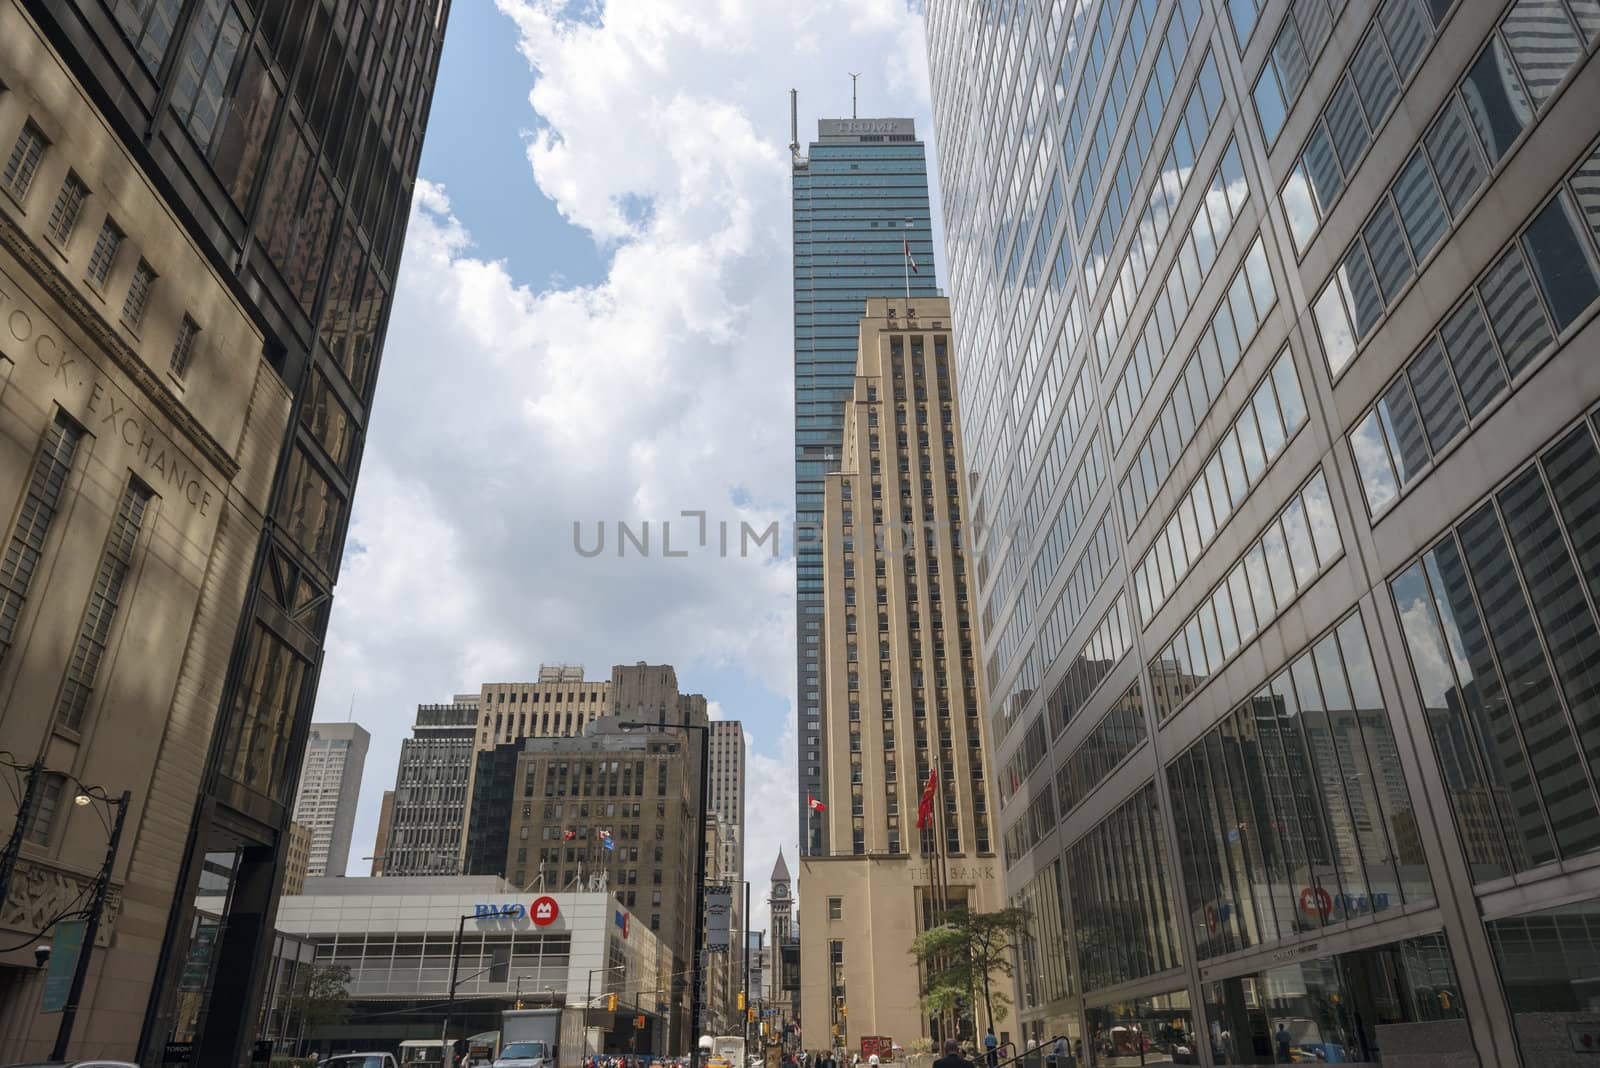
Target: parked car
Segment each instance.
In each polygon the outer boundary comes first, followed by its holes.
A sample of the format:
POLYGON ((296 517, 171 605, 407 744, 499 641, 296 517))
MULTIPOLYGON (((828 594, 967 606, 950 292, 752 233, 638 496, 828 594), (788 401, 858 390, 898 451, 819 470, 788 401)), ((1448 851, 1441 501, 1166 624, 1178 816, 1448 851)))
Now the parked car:
POLYGON ((334 1055, 320 1062, 318 1068, 399 1068, 393 1054, 385 1052, 353 1052, 334 1055))

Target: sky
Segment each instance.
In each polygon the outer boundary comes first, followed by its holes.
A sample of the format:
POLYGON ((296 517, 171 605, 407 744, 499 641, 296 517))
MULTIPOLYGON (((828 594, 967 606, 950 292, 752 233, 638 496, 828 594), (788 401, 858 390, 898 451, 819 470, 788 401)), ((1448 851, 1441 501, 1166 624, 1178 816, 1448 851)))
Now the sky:
POLYGON ((705 693, 716 717, 742 720, 748 741, 746 873, 759 900, 779 848, 795 858, 794 575, 788 532, 794 504, 789 89, 798 88, 802 144, 815 138, 816 118, 850 115, 850 71, 858 71, 861 116, 911 116, 932 149, 922 15, 905 0, 565 0, 459 0, 453 5, 326 648, 316 720, 360 722, 372 735, 347 874, 368 874, 380 804, 419 703, 444 701, 483 682, 534 680, 541 663, 584 664, 588 678, 608 679, 613 663, 672 663, 684 691, 705 693), (764 543, 740 552, 741 523, 760 533, 776 521, 786 533, 778 557, 764 543), (649 522, 649 555, 617 552, 619 522, 636 533, 649 522), (662 555, 664 523, 675 554, 662 555))

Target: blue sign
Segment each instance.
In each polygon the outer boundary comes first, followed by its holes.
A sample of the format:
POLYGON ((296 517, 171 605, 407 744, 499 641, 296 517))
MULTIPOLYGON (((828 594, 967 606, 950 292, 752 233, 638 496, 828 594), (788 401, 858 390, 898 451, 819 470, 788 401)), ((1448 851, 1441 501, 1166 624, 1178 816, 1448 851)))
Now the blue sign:
POLYGON ((524 906, 518 903, 504 904, 480 903, 474 906, 474 915, 476 919, 521 919, 525 917, 526 913, 524 906))
POLYGON ((73 919, 57 922, 52 937, 51 956, 48 968, 40 1011, 51 1013, 63 1011, 69 996, 73 977, 82 948, 86 925, 84 920, 73 919))

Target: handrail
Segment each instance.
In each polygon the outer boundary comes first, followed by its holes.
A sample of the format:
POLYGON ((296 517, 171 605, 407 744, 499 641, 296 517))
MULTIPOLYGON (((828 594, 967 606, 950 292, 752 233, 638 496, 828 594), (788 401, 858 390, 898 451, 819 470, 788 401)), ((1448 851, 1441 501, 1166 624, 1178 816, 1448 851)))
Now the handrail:
MULTIPOLYGON (((999 1061, 993 1068, 1008 1068, 1032 1056, 1037 1056, 1041 1065, 1046 1057, 1051 1056, 1050 1050, 1057 1040, 1067 1040, 1070 1044, 1070 1039, 1064 1035, 1054 1035, 1031 1048, 1025 1049, 1011 1058, 999 1061)), ((1012 1042, 1005 1045, 1014 1045, 1012 1042)))

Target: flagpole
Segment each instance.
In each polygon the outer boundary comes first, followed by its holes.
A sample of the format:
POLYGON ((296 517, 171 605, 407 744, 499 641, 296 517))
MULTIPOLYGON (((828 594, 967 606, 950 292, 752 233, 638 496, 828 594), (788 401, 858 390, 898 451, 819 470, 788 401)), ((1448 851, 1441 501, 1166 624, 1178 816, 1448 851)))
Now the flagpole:
POLYGON ((910 260, 909 243, 909 235, 912 221, 907 219, 905 232, 903 236, 903 244, 904 260, 903 267, 905 279, 905 290, 908 315, 911 296, 909 286, 910 260))

